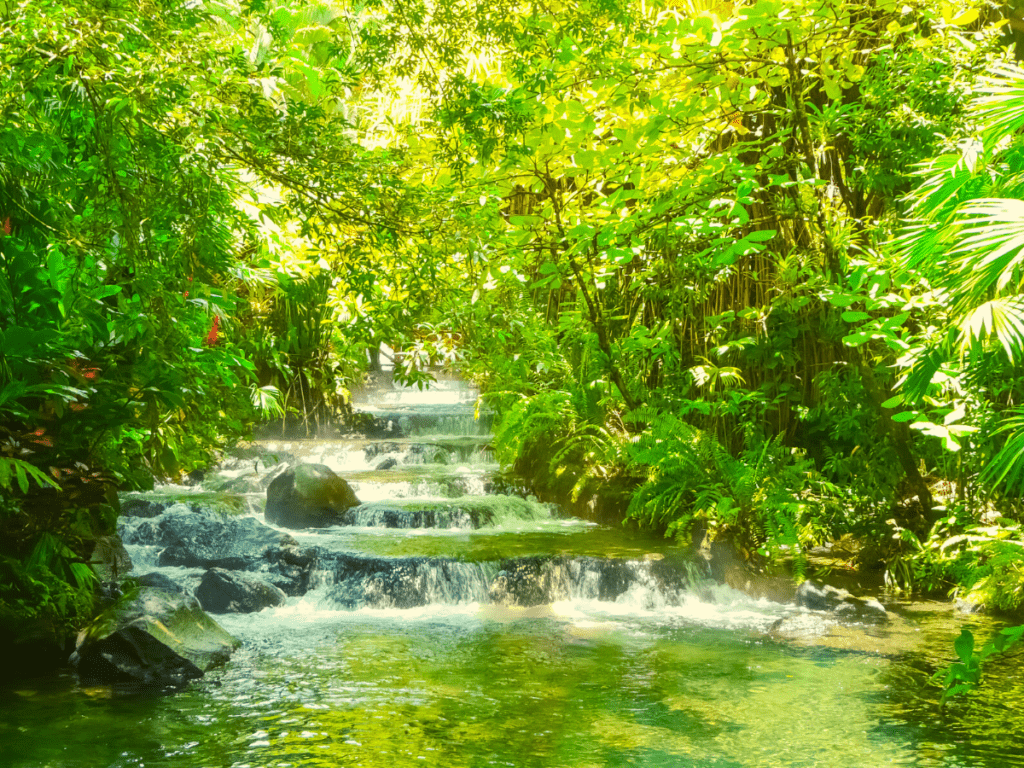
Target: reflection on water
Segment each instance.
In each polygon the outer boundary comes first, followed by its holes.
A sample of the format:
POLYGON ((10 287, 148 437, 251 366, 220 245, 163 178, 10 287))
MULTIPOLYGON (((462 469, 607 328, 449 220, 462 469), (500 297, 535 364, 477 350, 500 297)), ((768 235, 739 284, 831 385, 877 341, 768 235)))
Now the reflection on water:
MULTIPOLYGON (((3 693, 3 764, 13 766, 381 766, 412 765, 461 766, 765 766, 1006 766, 1024 763, 1020 715, 1024 691, 1012 657, 993 670, 979 696, 943 711, 926 681, 941 644, 895 657, 772 642, 752 623, 725 628, 693 623, 680 613, 673 618, 556 605, 497 616, 484 606, 433 607, 406 611, 360 611, 225 617, 224 625, 247 641, 230 665, 173 698, 144 700, 109 699, 100 691, 77 691, 66 683, 3 693)), ((949 617, 923 615, 913 619, 923 634, 950 637, 949 617)))

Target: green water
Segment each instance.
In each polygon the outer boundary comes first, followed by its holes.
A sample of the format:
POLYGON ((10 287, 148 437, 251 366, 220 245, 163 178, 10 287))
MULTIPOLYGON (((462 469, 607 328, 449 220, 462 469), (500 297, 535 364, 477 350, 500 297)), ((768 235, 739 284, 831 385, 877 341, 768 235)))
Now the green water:
POLYGON ((112 699, 106 690, 81 690, 66 678, 4 691, 0 700, 0 764, 7 766, 235 766, 688 766, 757 767, 914 765, 919 766, 1024 766, 1024 688, 1017 670, 1021 655, 1004 660, 973 699, 942 710, 926 677, 947 656, 952 620, 948 614, 910 613, 895 645, 912 638, 917 646, 894 656, 885 654, 887 630, 876 630, 877 649, 852 651, 772 640, 759 630, 708 626, 683 616, 606 614, 558 605, 530 612, 468 606, 401 611, 303 612, 296 609, 259 617, 230 617, 223 623, 247 641, 228 666, 173 697, 112 699))
MULTIPOLYGON (((893 620, 880 626, 845 625, 715 585, 666 586, 643 567, 656 563, 692 575, 692 566, 668 543, 541 512, 527 517, 509 500, 510 512, 482 530, 338 528, 291 532, 302 546, 390 561, 400 570, 404 559, 457 561, 474 567, 419 571, 421 578, 497 577, 499 562, 512 557, 611 558, 630 564, 638 578, 611 601, 595 600, 595 590, 577 583, 548 604, 522 609, 495 604, 485 589, 458 605, 434 601, 414 609, 353 608, 329 567, 318 575, 307 594, 256 614, 215 617, 244 643, 228 664, 173 696, 135 698, 79 686, 69 673, 0 690, 0 768, 282 768, 286 766, 602 768, 609 766, 752 768, 871 768, 889 765, 947 768, 1024 766, 1024 685, 1019 670, 1024 651, 991 663, 984 685, 972 697, 942 709, 929 675, 952 660, 952 640, 968 625, 983 639, 997 627, 988 620, 955 616, 944 604, 891 605, 893 620), (780 634, 771 628, 778 618, 807 622, 803 630, 780 634)), ((355 481, 364 501, 436 496, 448 477, 456 488, 482 486, 488 467, 408 466, 386 472, 369 470, 361 445, 319 443, 286 447, 332 465, 355 481)), ((157 568, 159 546, 131 546, 138 574, 157 568)), ((164 573, 194 587, 202 571, 168 567, 164 573)), ((556 568, 560 578, 596 579, 596 569, 556 568)), ((249 495, 241 508, 262 520, 260 494, 249 495)), ((196 489, 173 489, 201 502, 196 489)))

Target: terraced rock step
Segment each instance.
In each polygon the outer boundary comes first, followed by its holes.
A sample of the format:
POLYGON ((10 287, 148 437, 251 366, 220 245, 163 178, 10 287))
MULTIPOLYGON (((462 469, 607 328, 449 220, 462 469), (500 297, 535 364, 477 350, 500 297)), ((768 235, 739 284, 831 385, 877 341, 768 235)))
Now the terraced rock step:
MULTIPOLYGON (((304 532, 303 544, 251 517, 234 517, 207 509, 192 509, 180 503, 153 518, 124 518, 121 522, 121 537, 134 548, 144 581, 173 579, 182 592, 199 596, 205 608, 215 612, 251 611, 280 602, 283 596, 300 597, 313 593, 321 607, 337 610, 372 608, 410 608, 434 604, 487 603, 527 607, 574 599, 613 601, 627 599, 646 606, 677 605, 684 599, 687 582, 682 564, 659 557, 636 559, 548 553, 474 561, 452 556, 387 556, 338 550, 327 534, 304 532), (217 586, 217 600, 207 596, 217 586)), ((468 528, 518 519, 534 519, 547 513, 542 505, 511 496, 461 499, 457 504, 417 501, 364 505, 351 511, 361 525, 376 519, 384 527, 410 526, 425 523, 462 523, 468 528)))
POLYGON ((413 500, 401 500, 368 503, 349 509, 339 517, 339 524, 353 526, 395 528, 452 528, 475 529, 516 521, 538 520, 550 517, 550 510, 544 505, 516 497, 495 495, 493 496, 467 497, 443 501, 413 500))
POLYGON ((647 609, 668 605, 679 605, 686 599, 688 582, 677 564, 660 559, 640 560, 545 555, 476 563, 447 558, 381 558, 323 553, 317 565, 321 579, 332 579, 334 584, 321 591, 320 607, 349 610, 367 607, 407 609, 435 604, 488 603, 519 607, 533 607, 567 600, 626 601, 647 609))

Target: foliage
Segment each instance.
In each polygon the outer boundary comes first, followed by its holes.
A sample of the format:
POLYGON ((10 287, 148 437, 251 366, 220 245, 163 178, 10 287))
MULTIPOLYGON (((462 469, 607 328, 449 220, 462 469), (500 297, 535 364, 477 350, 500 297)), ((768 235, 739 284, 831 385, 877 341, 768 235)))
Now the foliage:
POLYGON ((497 456, 541 495, 594 509, 602 497, 633 495, 621 515, 682 540, 699 530, 734 538, 751 557, 792 553, 800 567, 807 546, 846 534, 889 543, 879 552, 904 588, 914 579, 994 584, 1012 572, 1016 556, 998 532, 984 542, 979 509, 991 503, 1013 519, 1023 468, 1019 382, 1024 334, 1020 218, 1024 72, 1008 63, 996 16, 965 3, 750 0, 744 3, 577 1, 561 4, 373 2, 61 2, 0 5, 0 485, 17 499, 18 512, 5 519, 11 562, 30 592, 30 553, 49 535, 73 552, 109 521, 108 491, 199 469, 264 416, 296 421, 307 433, 348 414, 349 393, 384 343, 399 351, 396 379, 425 386, 433 364, 457 364, 480 384, 497 415, 497 456), (80 496, 40 518, 50 480, 80 496), (940 518, 946 490, 972 515, 940 518))
POLYGON ((471 297, 455 292, 447 313, 463 341, 464 365, 488 391, 498 412, 499 456, 543 492, 583 501, 623 486, 638 488, 629 515, 671 534, 705 524, 742 532, 752 552, 769 542, 810 542, 851 532, 879 540, 889 518, 926 535, 932 495, 921 467, 949 465, 933 435, 955 444, 978 428, 978 412, 922 412, 910 423, 899 421, 892 364, 927 337, 903 307, 920 289, 919 277, 895 272, 883 248, 906 192, 919 181, 912 167, 967 130, 967 104, 975 74, 999 56, 997 34, 970 9, 931 5, 881 6, 870 15, 854 4, 782 2, 687 6, 573 3, 555 15, 539 7, 478 39, 472 57, 450 57, 436 69, 415 73, 419 97, 437 96, 439 106, 393 128, 388 141, 453 181, 451 225, 462 234, 453 282, 475 286, 471 297))
POLYGON ((322 403, 337 407, 357 366, 337 350, 330 293, 344 282, 375 281, 355 243, 384 243, 403 227, 410 210, 393 154, 366 150, 355 141, 342 101, 354 79, 350 16, 291 3, 261 4, 146 2, 44 2, 0 5, 0 401, 0 483, 14 493, 13 512, 0 521, 18 611, 28 610, 30 593, 68 616, 80 616, 78 602, 60 597, 59 581, 76 595, 83 588, 76 572, 32 556, 40 548, 83 555, 94 537, 110 530, 112 488, 145 485, 152 477, 175 478, 211 463, 218 449, 247 434, 254 420, 287 408, 311 414, 322 403), (31 486, 59 484, 61 496, 31 486))
POLYGON ((940 701, 945 704, 949 699, 966 694, 978 685, 981 679, 982 664, 993 656, 1000 654, 1008 650, 1024 636, 1024 626, 1003 629, 979 650, 975 652, 975 639, 972 633, 966 629, 962 630, 960 637, 954 642, 954 649, 960 660, 933 675, 932 681, 941 684, 944 690, 940 701))

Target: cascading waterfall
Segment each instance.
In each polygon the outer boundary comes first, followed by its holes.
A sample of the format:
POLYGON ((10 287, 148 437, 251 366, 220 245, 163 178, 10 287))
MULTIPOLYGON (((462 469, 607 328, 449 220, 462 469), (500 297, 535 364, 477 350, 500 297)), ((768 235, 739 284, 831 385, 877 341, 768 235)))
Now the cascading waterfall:
MULTIPOLYGON (((430 606, 500 606, 525 609, 554 604, 642 612, 668 608, 677 614, 698 604, 702 622, 713 616, 708 606, 724 603, 695 588, 687 560, 674 553, 649 552, 650 542, 630 543, 624 536, 558 513, 552 506, 521 498, 483 493, 495 468, 486 435, 481 437, 472 391, 457 382, 448 382, 444 390, 428 393, 394 390, 363 409, 398 416, 404 429, 415 423, 414 433, 377 440, 264 441, 255 450, 228 460, 203 481, 203 488, 134 495, 124 501, 131 515, 122 520, 122 535, 139 565, 174 580, 186 591, 194 591, 208 567, 234 566, 255 574, 291 596, 291 603, 266 610, 286 613, 301 603, 306 613, 391 609, 418 609, 430 606), (332 528, 289 531, 265 527, 261 512, 265 488, 286 464, 322 463, 347 478, 364 503, 343 513, 332 528), (208 530, 224 514, 225 537, 256 536, 247 554, 225 551, 190 554, 189 533, 174 528, 204 517, 206 542, 217 537, 208 530), (281 543, 268 547, 251 529, 258 526, 270 538, 275 533, 293 540, 292 566, 282 566, 291 550, 281 543), (245 527, 231 513, 251 517, 245 527), (226 489, 217 497, 208 488, 226 489)), ((766 625, 786 612, 781 605, 755 601, 735 592, 726 595, 725 603, 747 602, 754 625, 766 625)))

